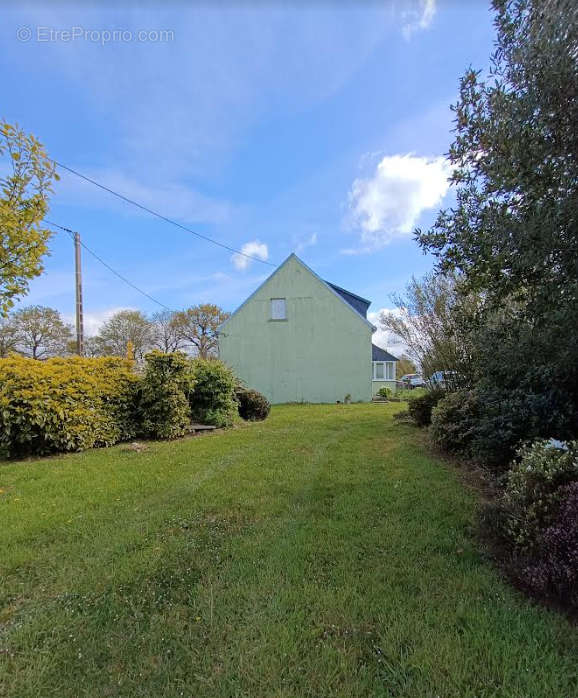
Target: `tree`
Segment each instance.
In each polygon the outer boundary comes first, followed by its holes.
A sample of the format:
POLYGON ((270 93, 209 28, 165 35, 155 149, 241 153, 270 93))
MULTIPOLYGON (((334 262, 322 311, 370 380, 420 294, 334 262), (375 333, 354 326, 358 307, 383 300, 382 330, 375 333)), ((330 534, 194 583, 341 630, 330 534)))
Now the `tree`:
POLYGON ((466 294, 461 287, 461 280, 455 276, 430 274, 420 281, 413 277, 407 286, 405 295, 396 294, 393 298, 397 313, 382 312, 380 316, 380 326, 400 338, 407 347, 412 360, 417 362, 426 378, 437 370, 457 371, 460 383, 471 385, 474 381, 473 340, 471 336, 474 330, 476 314, 481 301, 473 294, 466 294))
MULTIPOLYGON (((84 338, 83 344, 84 356, 89 358, 93 358, 105 356, 107 353, 106 348, 102 339, 99 335, 84 338)), ((76 343, 71 348, 71 353, 76 353, 76 343)))
POLYGON ((481 363, 480 374, 489 387, 550 396, 552 409, 571 415, 570 406, 578 407, 578 347, 573 329, 578 326, 578 89, 576 62, 578 38, 575 4, 569 0, 494 0, 497 42, 488 77, 469 69, 461 80, 459 102, 454 106, 456 135, 448 156, 454 168, 451 179, 456 189, 456 207, 441 212, 429 232, 415 231, 421 246, 437 256, 440 271, 458 270, 469 288, 484 294, 485 308, 478 347, 481 363))
POLYGON ((12 317, 0 318, 0 358, 6 358, 11 352, 15 352, 17 350, 18 340, 18 329, 12 317))
POLYGON ((166 310, 154 313, 150 319, 153 326, 153 339, 152 343, 153 347, 158 349, 165 353, 170 353, 175 352, 182 348, 185 342, 179 331, 179 325, 176 318, 176 313, 171 311, 166 310))
POLYGON ((415 364, 406 354, 402 354, 399 358, 396 367, 396 379, 399 380, 404 375, 416 373, 417 369, 415 364))
POLYGON ((17 346, 19 351, 26 356, 35 359, 44 359, 67 353, 68 343, 72 336, 72 330, 70 326, 65 324, 57 310, 47 307, 37 305, 23 308, 15 312, 12 317, 17 333, 17 346))
POLYGON ((43 272, 42 258, 47 252, 47 243, 52 232, 41 225, 48 208, 48 196, 51 190, 53 180, 58 179, 52 163, 48 158, 43 147, 34 137, 0 119, 0 157, 7 156, 7 175, 0 177, 0 315, 6 315, 16 299, 28 292, 29 281, 43 272))
POLYGON ((142 359, 147 350, 151 347, 153 336, 153 328, 151 323, 140 311, 132 310, 123 310, 118 312, 102 325, 99 335, 99 340, 103 347, 105 354, 126 357, 128 341, 132 342, 135 358, 142 359))
POLYGON ((217 328, 231 315, 214 304, 201 304, 177 313, 175 318, 180 338, 187 344, 192 347, 197 355, 202 358, 209 358, 217 355, 218 343, 217 328))

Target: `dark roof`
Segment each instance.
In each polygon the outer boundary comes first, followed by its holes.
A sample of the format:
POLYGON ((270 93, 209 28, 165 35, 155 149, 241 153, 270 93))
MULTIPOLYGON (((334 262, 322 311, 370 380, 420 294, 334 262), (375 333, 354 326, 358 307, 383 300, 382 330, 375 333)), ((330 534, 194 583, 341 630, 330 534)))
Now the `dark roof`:
POLYGON ((372 345, 372 361, 398 361, 398 359, 385 350, 373 344, 372 345))
POLYGON ((365 318, 367 318, 367 309, 372 302, 340 287, 330 282, 326 281, 326 283, 350 305, 357 312, 365 318))

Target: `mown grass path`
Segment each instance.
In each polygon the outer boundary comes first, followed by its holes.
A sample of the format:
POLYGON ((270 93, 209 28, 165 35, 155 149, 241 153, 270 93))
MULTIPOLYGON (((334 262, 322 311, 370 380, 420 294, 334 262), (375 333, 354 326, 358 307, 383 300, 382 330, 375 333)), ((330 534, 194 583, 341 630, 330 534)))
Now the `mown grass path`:
POLYGON ((578 694, 578 634, 562 616, 531 604, 506 585, 480 554, 472 532, 477 498, 453 470, 426 453, 417 430, 391 422, 395 404, 274 407, 269 421, 195 439, 151 444, 140 454, 125 446, 36 461, 0 465, 0 696, 223 696, 359 696, 572 698, 578 694))

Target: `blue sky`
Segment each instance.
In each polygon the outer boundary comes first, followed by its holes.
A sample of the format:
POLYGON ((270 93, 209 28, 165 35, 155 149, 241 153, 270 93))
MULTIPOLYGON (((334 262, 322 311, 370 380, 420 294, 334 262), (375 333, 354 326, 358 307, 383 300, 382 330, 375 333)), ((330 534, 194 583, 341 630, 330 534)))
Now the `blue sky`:
MULTIPOLYGON (((0 39, 0 71, 3 77, 2 117, 36 134, 54 158, 120 192, 230 246, 279 263, 293 250, 323 277, 372 300, 371 311, 391 307, 390 293, 402 290, 411 275, 422 275, 432 267, 432 259, 423 255, 410 235, 414 225, 429 226, 439 207, 451 202, 444 156, 451 140, 451 103, 456 101, 459 77, 469 65, 485 69, 492 46, 492 17, 487 2, 430 0, 297 3, 237 1, 215 9, 207 3, 122 3, 77 7, 71 2, 4 5, 0 39)), ((234 310, 272 270, 259 262, 248 263, 144 213, 64 172, 51 201, 50 219, 80 232, 85 243, 133 282, 172 309, 209 301, 234 310)), ((114 309, 130 307, 152 312, 158 308, 84 254, 84 300, 89 334, 114 309)), ((62 233, 53 237, 44 275, 33 282, 23 304, 38 303, 55 307, 71 319, 74 309, 73 253, 69 239, 62 233)))

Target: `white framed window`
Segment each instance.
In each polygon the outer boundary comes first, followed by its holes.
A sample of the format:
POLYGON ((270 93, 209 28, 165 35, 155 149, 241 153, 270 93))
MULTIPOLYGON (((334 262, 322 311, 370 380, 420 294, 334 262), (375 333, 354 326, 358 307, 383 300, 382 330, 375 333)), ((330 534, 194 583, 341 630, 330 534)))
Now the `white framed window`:
POLYGON ((286 298, 272 298, 271 301, 271 320, 286 320, 286 298))
POLYGON ((387 381, 391 381, 395 380, 395 366, 394 362, 373 362, 373 380, 381 381, 385 380, 387 381))

